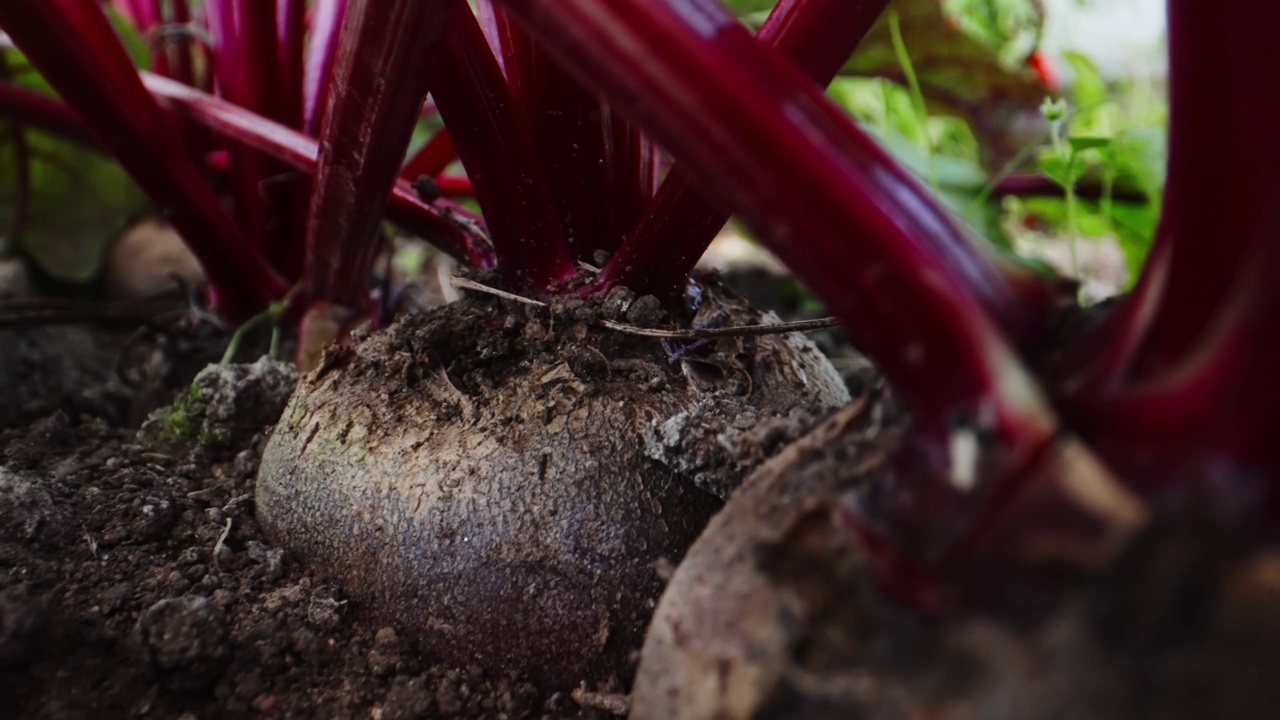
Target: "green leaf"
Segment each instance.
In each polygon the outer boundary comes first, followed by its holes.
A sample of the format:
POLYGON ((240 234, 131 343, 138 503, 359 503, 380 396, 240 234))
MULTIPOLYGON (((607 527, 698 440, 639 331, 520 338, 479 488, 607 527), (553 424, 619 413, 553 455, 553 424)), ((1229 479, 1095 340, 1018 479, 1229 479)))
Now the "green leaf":
MULTIPOLYGON (((891 7, 897 10, 904 45, 910 57, 930 112, 963 117, 978 138, 984 165, 990 169, 1000 168, 1027 146, 1039 141, 1047 127, 1038 110, 1047 90, 1024 64, 1029 47, 1010 65, 1003 64, 996 50, 973 36, 956 28, 953 16, 944 13, 938 0, 894 0, 891 7)), ((895 82, 903 82, 901 66, 895 55, 887 21, 883 16, 841 71, 848 75, 886 78, 895 82)))
POLYGON ((1021 63, 1040 36, 1043 19, 1041 0, 942 0, 941 4, 948 20, 967 34, 981 41, 995 52, 1003 65, 1012 66, 1021 63))
MULTIPOLYGON (((944 192, 949 191, 972 200, 976 193, 983 188, 987 180, 987 174, 974 161, 942 155, 934 155, 934 166, 940 190, 944 192)), ((862 129, 873 137, 901 163, 918 177, 924 179, 929 173, 929 158, 916 142, 891 129, 888 134, 873 126, 867 126, 862 129)))
POLYGON ((1076 161, 1069 161, 1061 157, 1051 150, 1045 150, 1039 157, 1040 171, 1065 188, 1073 185, 1077 182, 1087 169, 1086 164, 1076 161))
POLYGON ((1097 149, 1104 148, 1110 145, 1112 141, 1110 138, 1096 137, 1069 137, 1068 142, 1074 152, 1080 152, 1091 149, 1097 149))
POLYGON ((1064 54, 1064 58, 1072 68, 1074 77, 1071 90, 1075 106, 1082 108, 1090 108, 1108 101, 1107 85, 1094 63, 1086 56, 1076 51, 1069 51, 1064 54))
POLYGON ((1150 250, 1158 222, 1159 211, 1157 202, 1147 203, 1113 203, 1111 210, 1111 217, 1118 241, 1123 253, 1131 284, 1139 276, 1150 250))
MULTIPOLYGON (((146 207, 145 199, 123 170, 111 160, 81 146, 44 133, 26 131, 30 162, 30 181, 27 213, 13 240, 20 251, 48 274, 62 281, 77 283, 87 282, 97 275, 107 247, 128 221, 146 207)), ((17 155, 12 133, 7 126, 0 125, 0 232, 7 235, 15 225, 19 189, 16 166, 17 155)))

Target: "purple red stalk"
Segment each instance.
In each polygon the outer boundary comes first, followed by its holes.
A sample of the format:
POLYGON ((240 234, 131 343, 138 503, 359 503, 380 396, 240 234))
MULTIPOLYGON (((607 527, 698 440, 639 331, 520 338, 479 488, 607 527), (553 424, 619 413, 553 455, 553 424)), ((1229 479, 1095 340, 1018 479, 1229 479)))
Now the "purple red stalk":
MULTIPOLYGON (((207 129, 259 151, 310 177, 316 170, 318 141, 228 102, 152 73, 142 73, 144 85, 163 106, 207 129)), ((425 238, 439 249, 460 261, 479 268, 493 268, 497 262, 484 231, 484 220, 469 210, 447 200, 423 201, 409 183, 401 181, 394 186, 387 210, 388 219, 409 232, 425 238)), ((88 128, 66 105, 53 98, 6 82, 0 82, 0 114, 18 122, 96 148, 100 147, 88 128)), ((436 179, 442 194, 448 196, 473 196, 470 182, 466 176, 445 176, 436 179)), ((211 169, 225 171, 230 166, 223 152, 205 162, 211 169)))
POLYGON ((234 319, 246 317, 285 293, 287 285, 235 225, 187 157, 156 103, 142 86, 134 66, 95 0, 42 0, 38 2, 0 2, 0 24, 43 77, 82 118, 92 118, 91 130, 173 223, 202 264, 225 314, 234 319))
POLYGON ((461 175, 441 175, 434 178, 440 192, 443 196, 450 197, 474 197, 475 193, 474 188, 469 178, 461 175))
POLYGON ((595 250, 614 251, 652 196, 656 172, 656 156, 651 144, 568 74, 561 70, 517 27, 508 21, 503 10, 489 2, 478 3, 486 33, 494 52, 506 60, 502 63, 518 114, 525 119, 545 174, 545 179, 571 249, 577 259, 590 261, 595 250))
MULTIPOLYGON (((648 206, 597 280, 601 287, 623 284, 640 293, 652 293, 674 308, 683 301, 687 279, 704 251, 729 218, 729 214, 710 202, 697 188, 683 164, 676 163, 660 187, 657 196, 648 206)), ((781 52, 819 85, 828 85, 887 5, 889 0, 781 0, 758 33, 758 40, 781 52)))
MULTIPOLYGON (((1046 331, 1064 300, 1060 288, 998 254, 984 243, 974 241, 941 204, 867 136, 847 122, 842 122, 840 148, 833 147, 826 152, 842 152, 858 160, 845 164, 849 177, 837 180, 875 209, 875 221, 869 215, 847 229, 846 244, 862 243, 866 226, 880 224, 899 238, 908 238, 943 261, 954 281, 978 301, 1021 348, 1031 347, 1046 331)), ((630 245, 606 272, 603 282, 614 282, 628 274, 649 274, 648 286, 672 301, 681 295, 688 272, 721 225, 723 216, 695 199, 693 187, 663 191, 633 235, 630 245)), ((834 3, 823 4, 810 1, 779 5, 767 40, 775 41, 815 77, 833 76, 840 54, 849 52, 874 18, 875 6, 834 3), (806 35, 822 42, 805 42, 806 35)), ((781 122, 771 139, 761 134, 749 153, 765 156, 787 143, 778 138, 810 132, 803 121, 781 122)), ((706 105, 685 102, 690 113, 706 113, 706 105)), ((786 187, 787 179, 774 172, 773 186, 786 187)), ((681 2, 672 4, 692 8, 706 5, 701 2, 681 2)), ((779 78, 778 87, 803 80, 779 78)), ((722 79, 711 74, 705 80, 713 86, 722 79)), ((677 175, 667 181, 688 183, 687 178, 677 175)), ((655 76, 653 83, 672 82, 655 76)), ((701 9, 691 9, 695 16, 703 14, 701 9)), ((733 73, 727 67, 718 73, 733 73)), ((732 152, 748 152, 745 147, 732 152)))
MULTIPOLYGON (((1005 176, 996 182, 990 191, 994 197, 1063 197, 1064 191, 1061 183, 1045 175, 1034 173, 1020 173, 1005 176)), ((1080 199, 1097 200, 1103 197, 1105 193, 1104 183, 1095 178, 1085 178, 1076 185, 1075 194, 1080 199)), ((1148 196, 1137 187, 1112 187, 1110 197, 1117 202, 1128 202, 1141 203, 1149 201, 1148 196)))
MULTIPOLYGON (((298 126, 301 120, 302 92, 300 81, 301 47, 285 48, 281 41, 301 43, 301 8, 284 8, 293 14, 280 13, 276 2, 260 0, 212 0, 206 7, 216 54, 216 74, 220 92, 233 102, 268 118, 292 126, 298 126), (294 25, 283 29, 277 25, 277 17, 294 25), (285 57, 286 52, 300 53, 296 58, 285 57), (295 66, 299 77, 292 76, 295 66)), ((289 181, 284 167, 255 151, 232 145, 232 189, 242 226, 265 251, 270 261, 290 279, 296 279, 302 264, 300 245, 290 240, 301 232, 305 216, 305 187, 289 181)))
POLYGON ((459 3, 454 10, 432 93, 474 187, 477 199, 483 208, 498 259, 498 267, 509 287, 541 292, 574 273, 560 221, 543 180, 545 176, 527 126, 518 119, 512 93, 477 20, 465 3, 459 3))
MULTIPOLYGON (((262 64, 269 56, 261 41, 269 39, 274 50, 274 28, 266 25, 263 10, 270 12, 270 22, 274 24, 274 8, 262 1, 245 3, 239 0, 210 0, 206 3, 205 14, 212 40, 216 83, 219 93, 237 104, 270 117, 262 102, 266 94, 264 77, 273 74, 264 70, 275 65, 262 64)), ((265 158, 249 149, 234 146, 230 148, 231 155, 232 191, 235 209, 240 225, 253 242, 274 262, 267 240, 270 209, 261 188, 269 175, 265 158)))
POLYGON ((432 136, 409 160, 405 162, 400 172, 401 177, 411 182, 424 175, 432 177, 440 175, 448 165, 457 159, 457 151, 451 137, 446 129, 441 129, 432 136))
POLYGON ((393 187, 427 91, 426 81, 434 79, 432 62, 456 0, 353 0, 344 21, 334 68, 333 89, 322 124, 321 152, 307 222, 304 295, 358 309, 367 303, 367 277, 376 249, 375 234, 393 187))
POLYGON ((1264 29, 1280 19, 1280 6, 1257 7, 1237 2, 1208 6, 1176 0, 1169 3, 1170 69, 1170 153, 1162 219, 1147 266, 1134 292, 1109 326, 1080 345, 1074 354, 1086 365, 1069 378, 1069 388, 1096 391, 1121 384, 1126 378, 1151 376, 1177 362, 1199 342, 1219 311, 1215 299, 1225 298, 1249 260, 1248 249, 1271 218, 1280 194, 1280 143, 1276 143, 1274 119, 1280 111, 1280 98, 1269 83, 1257 84, 1242 68, 1276 67, 1280 50, 1264 29))
POLYGON ((982 480, 996 485, 1034 459, 1056 431, 1056 421, 1001 331, 987 316, 984 304, 1015 304, 1019 294, 964 239, 924 190, 793 67, 761 46, 717 3, 698 0, 574 0, 505 0, 504 5, 559 61, 663 144, 728 208, 733 209, 847 326, 858 345, 877 361, 907 399, 934 451, 930 468, 942 483, 956 472, 945 442, 957 424, 989 438, 1001 472, 982 480))
POLYGON ((90 145, 97 146, 97 139, 76 113, 71 110, 63 103, 55 99, 8 82, 0 82, 0 114, 12 119, 20 124, 29 125, 60 136, 90 145))
POLYGON ((306 0, 276 0, 277 59, 275 65, 277 69, 277 86, 282 92, 279 120, 290 127, 299 128, 303 127, 303 72, 306 0))
POLYGON ((1170 56, 1171 101, 1169 173, 1159 242, 1174 243, 1162 306, 1151 327, 1134 371, 1140 376, 1156 372, 1182 360, 1196 345, 1220 311, 1218 301, 1228 298, 1242 271, 1252 261, 1250 252, 1280 211, 1280 145, 1275 134, 1280 112, 1280 94, 1274 83, 1258 82, 1245 69, 1280 68, 1280 49, 1269 29, 1280 25, 1280 5, 1237 2, 1208 4, 1185 0, 1171 0, 1168 7, 1170 56))
MULTIPOLYGON (((316 172, 318 141, 238 106, 177 82, 149 73, 141 73, 145 87, 164 107, 227 139, 242 143, 310 177, 316 172)), ((438 248, 462 262, 481 268, 491 268, 497 263, 484 231, 483 219, 465 208, 443 199, 425 203, 407 181, 396 182, 387 210, 387 218, 407 231, 425 238, 438 248)), ((24 124, 97 148, 97 142, 83 122, 64 104, 53 98, 0 81, 0 114, 24 124)), ((473 195, 466 177, 443 176, 438 180, 443 195, 473 195)), ((205 162, 211 169, 225 171, 229 166, 224 153, 217 153, 205 162)))
POLYGON ((1280 298, 1274 278, 1280 270, 1280 142, 1276 141, 1274 119, 1280 116, 1280 86, 1248 82, 1241 68, 1280 67, 1280 48, 1267 29, 1280 21, 1280 8, 1235 2, 1209 6, 1192 0, 1172 0, 1169 4, 1171 108, 1169 170, 1163 215, 1154 250, 1137 289, 1118 313, 1116 323, 1085 341, 1085 348, 1100 349, 1104 362, 1068 379, 1063 401, 1067 414, 1110 463, 1141 488, 1152 492, 1198 471, 1219 481, 1267 482, 1274 503, 1280 460, 1273 437, 1280 397, 1275 368, 1280 361, 1280 345, 1273 330, 1280 321, 1280 298))
MULTIPOLYGON (((169 72, 167 76, 185 84, 194 85, 195 80, 192 50, 196 44, 184 38, 169 43, 169 72)), ((176 26, 185 26, 193 21, 187 0, 171 0, 171 13, 170 22, 176 26)))
MULTIPOLYGON (((316 172, 319 142, 313 138, 257 115, 238 106, 195 89, 155 75, 144 73, 143 80, 146 87, 164 106, 213 130, 218 134, 251 147, 311 177, 316 172)), ((387 209, 387 218, 410 232, 426 238, 438 248, 463 262, 482 268, 494 267, 496 260, 481 230, 484 226, 483 219, 464 208, 442 199, 429 204, 421 199, 409 183, 401 180, 394 185, 387 209)))
MULTIPOLYGON (((281 93, 278 119, 290 127, 299 128, 303 127, 303 73, 306 0, 276 0, 276 85, 281 93)), ((269 237, 270 256, 287 277, 296 278, 300 276, 304 262, 303 245, 293 240, 305 232, 306 211, 310 189, 310 179, 283 172, 284 168, 277 164, 272 167, 273 174, 269 189, 263 189, 276 199, 273 205, 282 209, 275 216, 276 222, 269 237)))
POLYGON ((309 40, 304 61, 303 88, 304 118, 303 130, 307 135, 318 136, 330 92, 333 67, 337 52, 339 33, 348 8, 348 0, 315 0, 309 40))

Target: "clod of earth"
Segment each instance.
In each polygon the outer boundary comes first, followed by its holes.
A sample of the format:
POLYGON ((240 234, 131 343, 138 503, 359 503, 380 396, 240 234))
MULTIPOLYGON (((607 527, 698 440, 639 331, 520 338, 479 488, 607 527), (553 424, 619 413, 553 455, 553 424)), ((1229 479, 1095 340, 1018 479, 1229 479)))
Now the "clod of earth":
MULTIPOLYGON (((830 410, 849 398, 837 373, 808 341, 796 334, 703 341, 678 347, 598 328, 593 320, 627 312, 619 303, 574 299, 537 309, 488 297, 472 297, 423 316, 412 317, 328 356, 319 368, 302 379, 263 455, 257 489, 259 519, 291 553, 328 571, 351 596, 445 662, 524 673, 552 687, 573 688, 581 680, 632 674, 630 655, 638 646, 663 583, 655 566, 677 561, 720 503, 713 493, 731 489, 743 474, 740 417, 783 419, 796 408, 830 410), (669 431, 674 420, 723 429, 691 444, 669 431)), ((774 321, 717 291, 708 290, 693 323, 724 325, 774 321)))
POLYGON ((197 374, 188 390, 171 405, 154 411, 141 428, 143 439, 162 447, 197 444, 219 446, 242 443, 266 426, 275 422, 297 381, 298 373, 291 364, 263 357, 251 364, 210 364, 197 374))

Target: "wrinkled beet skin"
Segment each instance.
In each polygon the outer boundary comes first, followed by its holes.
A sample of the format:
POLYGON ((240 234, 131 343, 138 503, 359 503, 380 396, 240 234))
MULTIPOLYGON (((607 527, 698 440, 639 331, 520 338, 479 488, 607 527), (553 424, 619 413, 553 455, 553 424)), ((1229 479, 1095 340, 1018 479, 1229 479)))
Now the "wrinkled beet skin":
POLYGON ((734 364, 749 380, 715 388, 684 376, 685 363, 670 356, 659 342, 589 328, 590 309, 530 310, 485 298, 464 301, 424 317, 411 319, 337 354, 302 381, 265 452, 258 482, 259 517, 292 553, 328 571, 360 602, 419 641, 426 651, 446 662, 526 673, 551 687, 574 687, 579 680, 632 675, 632 651, 638 648, 662 584, 654 565, 677 561, 720 503, 645 451, 644 431, 684 411, 729 419, 750 409, 767 416, 784 415, 795 407, 832 408, 848 398, 838 377, 812 346, 793 337, 729 342, 713 360, 734 364))

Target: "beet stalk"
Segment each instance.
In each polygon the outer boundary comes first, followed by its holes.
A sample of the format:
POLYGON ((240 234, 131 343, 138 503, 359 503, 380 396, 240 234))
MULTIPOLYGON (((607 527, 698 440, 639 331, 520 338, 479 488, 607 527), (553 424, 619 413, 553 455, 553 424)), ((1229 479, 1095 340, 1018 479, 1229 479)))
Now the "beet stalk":
POLYGON ((0 25, 59 94, 83 118, 92 118, 89 127, 172 222, 200 260, 224 312, 233 319, 247 317, 287 292, 287 284, 268 264, 259 250, 251 245, 224 210, 195 167, 191 165, 158 106, 143 87, 125 51, 97 3, 92 0, 42 0, 38 2, 7 2, 0 5, 0 25))
POLYGON ((368 274, 376 246, 374 236, 404 156, 433 72, 433 60, 454 0, 353 0, 344 21, 335 63, 332 95, 322 123, 319 162, 308 216, 304 289, 306 297, 327 300, 360 309, 366 302, 368 274))

